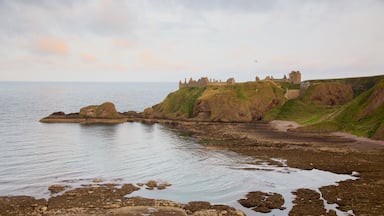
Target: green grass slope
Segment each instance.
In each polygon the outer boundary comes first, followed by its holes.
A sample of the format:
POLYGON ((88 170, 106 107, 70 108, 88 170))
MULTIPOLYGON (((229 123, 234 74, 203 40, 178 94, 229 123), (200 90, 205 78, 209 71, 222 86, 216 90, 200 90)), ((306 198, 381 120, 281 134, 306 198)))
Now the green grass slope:
POLYGON ((345 106, 333 119, 333 121, 340 125, 341 130, 355 134, 360 136, 371 137, 380 139, 384 139, 384 135, 383 131, 384 127, 384 79, 379 82, 373 87, 367 91, 363 93, 356 98, 345 106))
POLYGON ((284 104, 269 111, 266 115, 267 120, 277 119, 295 121, 306 126, 300 130, 327 131, 342 131, 361 136, 380 139, 384 139, 384 76, 377 76, 375 77, 368 77, 362 78, 360 83, 358 78, 321 81, 311 81, 312 86, 306 90, 302 97, 288 101, 284 104))

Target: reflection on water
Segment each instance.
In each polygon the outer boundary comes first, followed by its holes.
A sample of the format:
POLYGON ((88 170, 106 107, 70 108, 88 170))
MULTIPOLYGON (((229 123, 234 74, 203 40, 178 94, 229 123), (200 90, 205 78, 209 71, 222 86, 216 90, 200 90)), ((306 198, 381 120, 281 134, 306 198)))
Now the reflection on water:
MULTIPOLYGON (((0 103, 8 99, 12 107, 4 106, 0 113, 0 135, 2 139, 0 143, 0 195, 31 195, 39 197, 48 197, 48 185, 64 183, 70 184, 74 187, 84 183, 91 183, 93 178, 100 178, 105 182, 128 183, 145 182, 152 179, 164 182, 169 182, 173 186, 161 191, 148 191, 143 189, 136 192, 131 196, 141 196, 174 200, 185 203, 192 200, 205 200, 215 203, 227 204, 240 208, 236 201, 250 191, 276 192, 282 194, 286 200, 285 211, 275 210, 271 214, 286 215, 291 207, 293 198, 291 192, 299 188, 317 189, 322 186, 334 184, 338 181, 354 178, 348 175, 340 175, 317 170, 301 170, 285 167, 277 167, 264 164, 254 165, 255 159, 242 156, 232 152, 217 150, 207 150, 192 140, 184 137, 179 137, 177 133, 166 127, 159 125, 148 125, 136 123, 129 123, 114 125, 47 124, 39 123, 37 119, 51 112, 61 110, 56 108, 54 104, 60 104, 58 97, 67 97, 64 93, 73 92, 70 88, 58 89, 54 93, 60 95, 51 95, 45 91, 46 97, 43 102, 38 100, 41 94, 40 90, 33 91, 33 86, 24 90, 3 88, 0 84, 0 103), (8 96, 13 92, 20 92, 24 94, 15 94, 21 98, 8 96)), ((161 100, 163 95, 153 99, 152 105, 161 100)), ((125 90, 121 90, 119 94, 129 98, 131 94, 124 94, 125 90)), ((86 102, 87 94, 81 99, 86 102)))
POLYGON ((100 178, 107 182, 129 182, 133 183, 144 182, 153 179, 160 181, 172 183, 172 187, 162 191, 148 191, 143 189, 133 194, 141 196, 175 200, 182 202, 187 202, 193 200, 205 200, 215 203, 223 203, 239 207, 236 201, 250 191, 256 191, 275 192, 283 194, 287 202, 285 206, 290 209, 292 198, 291 192, 299 188, 307 188, 316 189, 324 185, 333 184, 338 181, 351 178, 346 175, 337 175, 332 173, 316 170, 307 171, 284 167, 278 167, 265 164, 254 165, 254 159, 241 156, 235 153, 221 150, 206 150, 192 140, 181 137, 166 127, 159 125, 147 125, 136 123, 128 123, 117 125, 44 124, 44 128, 50 131, 50 138, 32 146, 25 146, 21 149, 13 150, 18 156, 7 163, 2 157, 1 183, 0 190, 1 195, 10 195, 23 194, 48 197, 47 187, 52 184, 66 182, 70 179, 74 186, 86 182, 90 183, 93 178, 100 178))

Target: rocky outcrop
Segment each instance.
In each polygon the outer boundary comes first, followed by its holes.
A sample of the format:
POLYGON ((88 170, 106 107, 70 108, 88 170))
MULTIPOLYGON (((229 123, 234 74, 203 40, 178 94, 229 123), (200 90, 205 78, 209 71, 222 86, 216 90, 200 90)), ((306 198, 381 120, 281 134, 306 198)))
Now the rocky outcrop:
POLYGON ((325 209, 323 200, 321 200, 320 195, 318 192, 308 189, 299 189, 296 191, 291 193, 297 196, 293 202, 295 204, 292 209, 289 213, 289 215, 313 215, 314 211, 318 215, 334 215, 335 212, 332 210, 327 213, 326 209, 325 209))
POLYGON ((240 199, 239 202, 241 205, 247 208, 253 208, 251 209, 257 212, 266 213, 270 212, 274 209, 278 209, 282 210, 286 208, 282 206, 284 205, 284 199, 282 195, 281 194, 273 193, 268 193, 257 191, 255 192, 251 192, 247 194, 245 199, 240 199))
POLYGON ((307 92, 309 93, 310 100, 315 103, 321 105, 341 105, 346 103, 352 100, 353 98, 353 91, 351 86, 346 84, 334 82, 326 82, 324 83, 319 83, 314 85, 309 88, 307 92))
POLYGON ((81 108, 79 113, 80 117, 87 118, 97 118, 112 119, 121 118, 120 114, 116 111, 114 104, 110 102, 106 102, 100 105, 93 105, 81 108))
POLYGON ((40 120, 40 122, 49 123, 71 123, 94 124, 111 124, 122 123, 127 121, 126 116, 117 112, 117 111, 113 103, 109 102, 106 102, 100 105, 93 105, 81 108, 79 113, 72 113, 66 114, 62 111, 58 112, 55 112, 48 116, 40 120))
POLYGON ((184 88, 172 93, 161 103, 152 107, 145 109, 143 116, 147 118, 159 118, 183 120, 196 121, 233 122, 249 122, 261 120, 263 118, 263 114, 277 105, 284 103, 286 99, 282 88, 272 81, 261 81, 257 82, 240 83, 228 86, 210 86, 198 88, 184 88))

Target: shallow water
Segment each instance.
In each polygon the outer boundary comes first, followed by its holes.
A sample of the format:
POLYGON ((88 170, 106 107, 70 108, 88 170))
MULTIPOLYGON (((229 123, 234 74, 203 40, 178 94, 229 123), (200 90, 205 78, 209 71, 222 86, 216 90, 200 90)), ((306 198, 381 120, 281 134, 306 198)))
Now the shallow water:
POLYGON ((236 200, 244 197, 247 192, 253 191, 276 192, 282 194, 286 201, 286 211, 274 210, 270 215, 286 215, 292 206, 293 196, 291 192, 299 188, 317 189, 322 186, 334 184, 339 181, 354 178, 349 175, 340 175, 318 170, 302 170, 286 167, 278 167, 264 164, 260 165, 253 165, 256 159, 242 156, 232 152, 217 150, 207 150, 193 140, 185 137, 180 137, 176 131, 161 125, 148 125, 137 123, 127 123, 116 125, 45 124, 37 121, 42 117, 55 111, 76 112, 83 106, 110 101, 115 103, 119 111, 135 110, 139 111, 162 100, 170 92, 177 88, 176 84, 170 83, 106 83, 0 83, 0 101, 2 105, 0 112, 0 165, 0 195, 30 195, 38 197, 49 197, 48 185, 64 183, 76 186, 85 183, 91 183, 93 178, 101 178, 104 182, 127 183, 145 182, 152 179, 172 183, 171 187, 161 191, 150 191, 142 189, 130 195, 174 200, 185 203, 194 200, 204 200, 214 203, 228 204, 240 208, 236 200))

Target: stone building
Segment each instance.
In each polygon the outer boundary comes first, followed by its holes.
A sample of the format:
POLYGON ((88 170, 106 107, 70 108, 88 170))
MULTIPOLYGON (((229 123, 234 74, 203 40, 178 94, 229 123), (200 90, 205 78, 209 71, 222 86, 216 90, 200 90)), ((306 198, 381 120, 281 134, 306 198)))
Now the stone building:
POLYGON ((193 80, 191 77, 187 83, 186 78, 184 82, 180 81, 179 82, 179 89, 186 87, 201 87, 219 85, 230 85, 235 84, 235 79, 233 78, 229 78, 226 82, 222 82, 214 79, 213 80, 208 79, 208 77, 203 77, 197 80, 193 80))
POLYGON ((292 71, 289 75, 289 81, 294 84, 300 84, 301 82, 301 75, 300 71, 292 71))

